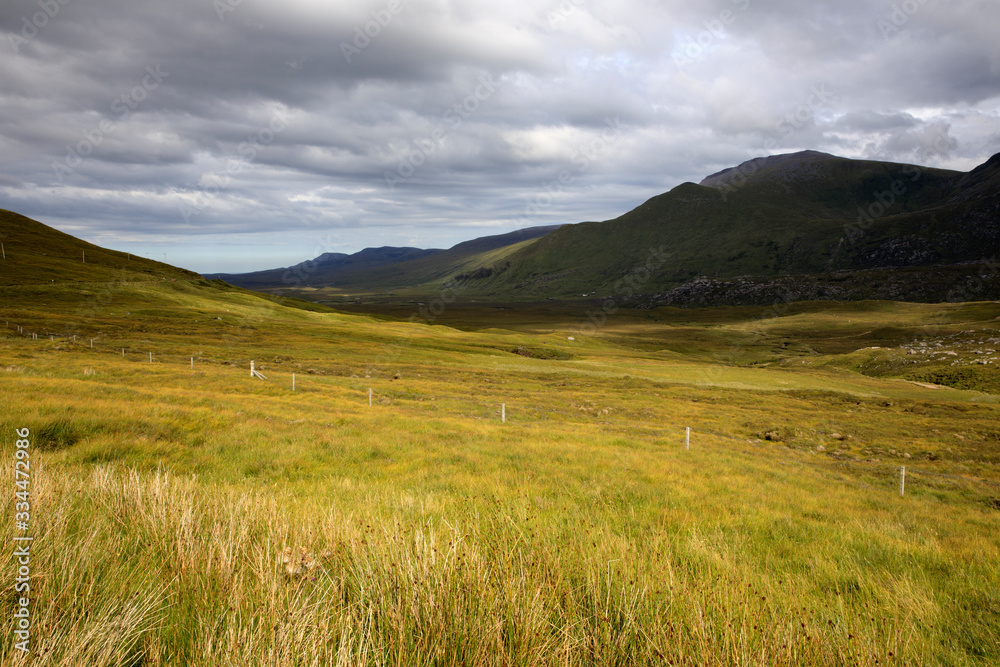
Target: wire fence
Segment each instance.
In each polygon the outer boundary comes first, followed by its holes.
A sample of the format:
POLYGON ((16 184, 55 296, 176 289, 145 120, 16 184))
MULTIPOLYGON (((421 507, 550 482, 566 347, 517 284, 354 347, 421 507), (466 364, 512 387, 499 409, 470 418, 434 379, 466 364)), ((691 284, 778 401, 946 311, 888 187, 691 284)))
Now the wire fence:
MULTIPOLYGON (((451 404, 466 405, 466 410, 459 416, 498 420, 515 425, 530 426, 553 421, 552 417, 562 417, 561 423, 606 426, 667 440, 676 440, 690 447, 692 435, 697 446, 707 438, 729 443, 728 449, 755 457, 766 456, 774 462, 774 450, 766 452, 757 448, 764 442, 756 438, 741 437, 714 431, 693 421, 683 426, 664 426, 670 415, 664 415, 655 422, 637 420, 632 416, 628 422, 618 421, 611 411, 604 412, 583 406, 574 411, 518 403, 516 397, 510 402, 489 403, 464 396, 429 394, 403 390, 363 388, 365 378, 336 376, 313 376, 308 372, 304 375, 329 386, 335 378, 347 381, 333 384, 358 396, 358 401, 372 406, 407 401, 420 405, 426 411, 432 404, 437 408, 451 404)), ((219 366, 246 371, 248 377, 265 380, 251 358, 223 359, 201 355, 188 355, 140 350, 134 344, 121 347, 108 345, 101 337, 90 338, 79 334, 67 336, 45 331, 29 332, 7 320, 6 329, 31 340, 72 343, 101 354, 113 354, 132 361, 150 363, 184 365, 194 370, 195 364, 219 366)), ((916 475, 1000 489, 1000 482, 971 476, 944 473, 859 459, 833 458, 823 461, 811 461, 801 456, 794 459, 784 459, 777 462, 787 465, 794 463, 828 471, 831 466, 848 469, 856 475, 863 469, 893 479, 900 475, 900 495, 904 495, 906 476, 916 475)), ((281 370, 290 376, 290 392, 302 391, 302 374, 296 388, 296 372, 281 370)), ((990 506, 1000 510, 1000 500, 990 498, 990 506)), ((443 412, 451 417, 457 414, 445 408, 443 412)), ((624 412, 616 407, 615 412, 624 412)))

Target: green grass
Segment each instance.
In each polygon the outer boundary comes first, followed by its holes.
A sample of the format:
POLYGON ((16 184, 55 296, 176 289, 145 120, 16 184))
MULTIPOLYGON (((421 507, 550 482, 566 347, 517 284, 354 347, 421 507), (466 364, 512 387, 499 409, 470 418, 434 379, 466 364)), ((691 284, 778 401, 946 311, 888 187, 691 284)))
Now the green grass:
POLYGON ((195 273, 127 253, 110 250, 91 244, 8 210, 0 209, 0 240, 3 244, 3 253, 0 259, 0 286, 33 285, 61 285, 66 282, 97 283, 117 282, 190 280, 197 277, 195 273))
MULTIPOLYGON (((501 311, 479 306, 446 309, 434 326, 406 323, 407 312, 387 307, 372 315, 314 311, 207 284, 182 282, 94 286, 89 297, 70 287, 6 288, 0 319, 41 334, 38 340, 0 328, 3 455, 13 458, 13 428, 31 428, 33 665, 261 664, 570 665, 696 664, 703 665, 994 665, 1000 658, 1000 488, 971 479, 1000 482, 1000 395, 986 391, 914 384, 908 374, 940 364, 900 351, 916 339, 946 344, 980 373, 997 369, 971 364, 977 337, 995 335, 1000 306, 978 305, 796 304, 778 318, 761 309, 621 311, 591 337, 573 333, 584 315, 570 303, 501 311), (898 495, 898 465, 909 469, 906 496, 898 495), (270 380, 249 377, 251 358, 270 380), (691 450, 683 448, 684 426, 693 427, 691 450)), ((0 569, 3 606, 13 608, 15 564, 10 554, 0 569)), ((0 661, 20 665, 10 641, 0 645, 0 661)), ((14 513, 12 465, 3 474, 14 513)), ((8 545, 16 532, 9 519, 1 528, 8 545)))

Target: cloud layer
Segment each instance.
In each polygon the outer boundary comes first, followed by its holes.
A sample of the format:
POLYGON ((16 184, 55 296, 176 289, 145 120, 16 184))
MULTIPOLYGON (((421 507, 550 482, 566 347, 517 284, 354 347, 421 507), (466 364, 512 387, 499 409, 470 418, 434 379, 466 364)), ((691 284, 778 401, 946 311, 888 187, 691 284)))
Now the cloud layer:
POLYGON ((614 217, 667 189, 757 156, 810 148, 842 155, 969 169, 1000 150, 1000 6, 991 0, 817 1, 716 0, 697 4, 671 0, 562 0, 548 4, 467 0, 379 0, 349 4, 307 0, 176 0, 170 3, 136 3, 123 0, 13 0, 0 7, 4 66, 0 71, 0 204, 102 245, 140 252, 200 271, 248 270, 292 263, 325 252, 350 252, 373 245, 447 246, 467 238, 533 225, 614 217))

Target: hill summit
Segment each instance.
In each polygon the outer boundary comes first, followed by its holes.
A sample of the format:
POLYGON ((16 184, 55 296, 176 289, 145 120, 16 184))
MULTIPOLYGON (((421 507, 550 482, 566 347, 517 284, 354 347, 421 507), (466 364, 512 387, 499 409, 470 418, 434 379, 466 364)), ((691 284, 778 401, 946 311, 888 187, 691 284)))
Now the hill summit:
POLYGON ((372 248, 350 256, 332 255, 311 260, 307 277, 289 281, 303 266, 220 278, 252 289, 278 289, 298 285, 372 291, 405 289, 410 296, 460 285, 463 295, 495 301, 596 298, 617 303, 696 305, 751 305, 803 299, 882 299, 926 301, 997 298, 1000 290, 995 262, 1000 246, 1000 154, 968 173, 916 165, 845 158, 815 150, 755 158, 705 177, 700 183, 683 183, 615 219, 530 229, 460 244, 447 251, 410 248, 372 248), (977 281, 978 290, 965 289, 971 281, 977 281))
MULTIPOLYGON (((509 256, 505 268, 469 288, 498 295, 565 297, 591 293, 620 300, 645 298, 649 303, 752 304, 800 298, 943 300, 988 264, 994 267, 1000 246, 1000 155, 969 173, 905 164, 849 159, 813 151, 754 159, 704 178, 700 184, 684 183, 613 220, 567 225, 509 256), (732 287, 735 279, 751 289, 732 287)), ((1000 296, 996 268, 983 279, 987 284, 974 295, 984 299, 1000 296)))
POLYGON ((0 256, 0 286, 7 286, 72 282, 94 282, 131 281, 157 279, 199 279, 198 274, 160 262, 97 246, 11 211, 0 209, 0 241, 3 245, 3 252, 0 256))

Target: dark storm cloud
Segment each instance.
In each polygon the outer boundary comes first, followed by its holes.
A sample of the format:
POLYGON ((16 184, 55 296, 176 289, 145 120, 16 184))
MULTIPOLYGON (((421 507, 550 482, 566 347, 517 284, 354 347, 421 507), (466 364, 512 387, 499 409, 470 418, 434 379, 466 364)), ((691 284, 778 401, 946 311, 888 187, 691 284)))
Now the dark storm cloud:
MULTIPOLYGON (((989 0, 826 1, 722 0, 696 4, 670 0, 558 0, 550 3, 411 0, 329 3, 312 0, 181 0, 170 3, 137 3, 120 0, 13 0, 0 7, 4 67, 0 69, 0 205, 108 244, 171 246, 173 260, 184 265, 184 244, 210 246, 230 237, 263 248, 244 269, 259 267, 271 244, 290 243, 283 256, 384 244, 439 246, 520 226, 614 217, 661 191, 760 155, 809 148, 847 155, 970 169, 997 150, 1000 48, 993 34, 1000 10, 989 0)), ((195 269, 213 270, 199 254, 195 269)), ((240 263, 220 256, 219 267, 240 263)))

